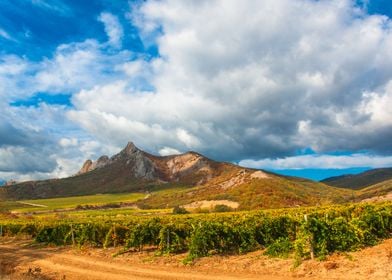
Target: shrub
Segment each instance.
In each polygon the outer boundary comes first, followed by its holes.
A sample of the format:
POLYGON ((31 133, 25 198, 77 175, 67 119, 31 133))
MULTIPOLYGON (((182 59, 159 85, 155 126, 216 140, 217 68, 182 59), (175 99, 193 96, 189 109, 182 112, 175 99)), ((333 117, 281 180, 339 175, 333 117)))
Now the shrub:
POLYGON ((276 257, 282 257, 287 258, 292 250, 293 249, 293 245, 291 241, 287 238, 278 238, 276 241, 269 246, 268 246, 266 251, 265 254, 269 256, 276 257))
POLYGON ((216 205, 214 208, 214 212, 229 212, 234 210, 232 208, 228 206, 223 204, 218 204, 220 205, 216 205))
POLYGON ((172 213, 175 214, 188 214, 189 212, 183 207, 179 206, 175 206, 173 209, 172 213))

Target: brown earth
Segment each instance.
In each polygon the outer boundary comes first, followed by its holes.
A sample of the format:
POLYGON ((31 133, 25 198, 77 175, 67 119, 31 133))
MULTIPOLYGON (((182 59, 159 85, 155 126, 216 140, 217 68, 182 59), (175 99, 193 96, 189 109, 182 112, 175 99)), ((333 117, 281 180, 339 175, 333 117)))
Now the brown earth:
POLYGON ((137 252, 126 254, 113 258, 112 255, 117 249, 95 249, 89 248, 75 249, 68 247, 45 247, 34 245, 28 240, 0 239, 0 279, 60 279, 65 280, 88 279, 133 279, 137 280, 154 279, 193 279, 202 280, 261 279, 281 280, 300 279, 339 279, 358 280, 362 279, 373 280, 383 280, 392 279, 392 239, 387 240, 377 246, 346 254, 336 254, 328 257, 326 261, 307 260, 294 269, 293 259, 280 259, 268 258, 258 251, 238 256, 216 256, 199 259, 193 265, 185 265, 180 261, 185 258, 185 254, 170 256, 156 256, 154 252, 137 252))
POLYGON ((388 201, 392 201, 392 192, 391 192, 387 194, 382 196, 377 196, 370 198, 362 200, 364 202, 377 202, 388 201))

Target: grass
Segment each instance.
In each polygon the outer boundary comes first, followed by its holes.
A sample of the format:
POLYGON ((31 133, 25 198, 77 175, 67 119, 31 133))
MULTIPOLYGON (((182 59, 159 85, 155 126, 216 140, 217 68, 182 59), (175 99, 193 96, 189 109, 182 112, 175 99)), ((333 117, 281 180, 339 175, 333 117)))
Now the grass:
POLYGON ((116 203, 125 202, 129 203, 134 202, 145 197, 145 194, 141 193, 121 193, 119 194, 103 194, 80 196, 57 198, 46 199, 26 200, 15 202, 1 202, 6 203, 10 204, 6 207, 10 210, 20 212, 28 212, 44 210, 54 210, 61 209, 74 208, 79 205, 102 205, 110 203, 116 203), (39 206, 26 205, 30 204, 43 205, 39 206))
MULTIPOLYGON (((288 207, 301 206, 321 205, 335 203, 343 203, 349 201, 351 197, 352 191, 344 189, 329 187, 323 184, 311 181, 293 178, 288 179, 283 177, 271 176, 271 178, 265 179, 254 179, 246 181, 236 186, 225 189, 219 186, 220 181, 210 181, 208 186, 198 186, 190 188, 177 188, 169 189, 152 193, 150 197, 142 201, 138 202, 139 207, 144 208, 171 208, 178 205, 185 205, 194 201, 209 200, 228 200, 238 202, 240 210, 262 209, 288 207)), ((225 174, 222 180, 233 178, 233 174, 225 174)))
POLYGON ((23 209, 28 207, 27 205, 23 205, 17 202, 13 201, 0 201, 0 214, 3 211, 9 211, 13 210, 17 208, 23 209))
POLYGON ((364 188, 358 191, 359 197, 362 199, 370 198, 373 197, 382 196, 392 192, 392 179, 390 180, 384 181, 380 183, 364 188))

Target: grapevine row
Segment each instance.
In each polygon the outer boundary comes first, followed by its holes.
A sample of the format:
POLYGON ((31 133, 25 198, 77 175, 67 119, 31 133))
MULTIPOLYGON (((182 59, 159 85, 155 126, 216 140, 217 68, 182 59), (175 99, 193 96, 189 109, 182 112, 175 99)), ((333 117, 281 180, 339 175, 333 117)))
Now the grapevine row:
POLYGON ((209 215, 172 215, 157 217, 128 217, 118 220, 91 219, 87 220, 61 220, 37 221, 0 220, 1 236, 14 236, 20 234, 27 234, 31 236, 38 242, 59 245, 66 245, 71 244, 80 246, 89 245, 100 247, 120 247, 122 251, 133 250, 142 250, 146 247, 155 247, 161 254, 172 253, 189 252, 188 260, 213 254, 237 254, 264 248, 267 254, 278 256, 293 253, 299 258, 318 257, 322 258, 335 251, 351 251, 366 246, 374 245, 382 239, 390 238, 392 234, 392 203, 383 204, 362 204, 343 206, 337 206, 321 209, 313 208, 309 209, 303 208, 289 210, 209 215))

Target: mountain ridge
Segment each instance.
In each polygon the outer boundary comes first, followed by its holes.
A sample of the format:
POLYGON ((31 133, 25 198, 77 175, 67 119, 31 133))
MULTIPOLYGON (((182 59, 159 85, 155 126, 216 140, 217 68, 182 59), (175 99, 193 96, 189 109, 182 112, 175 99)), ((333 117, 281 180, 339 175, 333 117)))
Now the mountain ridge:
POLYGON ((150 195, 137 204, 142 208, 156 208, 169 207, 203 201, 226 201, 235 202, 242 209, 289 207, 301 205, 318 205, 322 204, 347 201, 350 192, 306 179, 284 176, 261 170, 242 167, 231 163, 215 161, 195 152, 190 151, 179 155, 159 156, 150 154, 138 148, 130 141, 123 150, 109 158, 108 156, 102 156, 95 161, 87 160, 77 174, 67 178, 25 182, 12 185, 0 189, 0 198, 14 200, 60 197, 106 193, 137 192, 149 193, 150 195))
POLYGON ((360 189, 374 185, 390 179, 392 179, 392 168, 376 168, 378 169, 373 169, 362 172, 358 174, 347 174, 339 176, 330 177, 320 181, 321 182, 331 186, 343 188, 354 189, 360 189))

